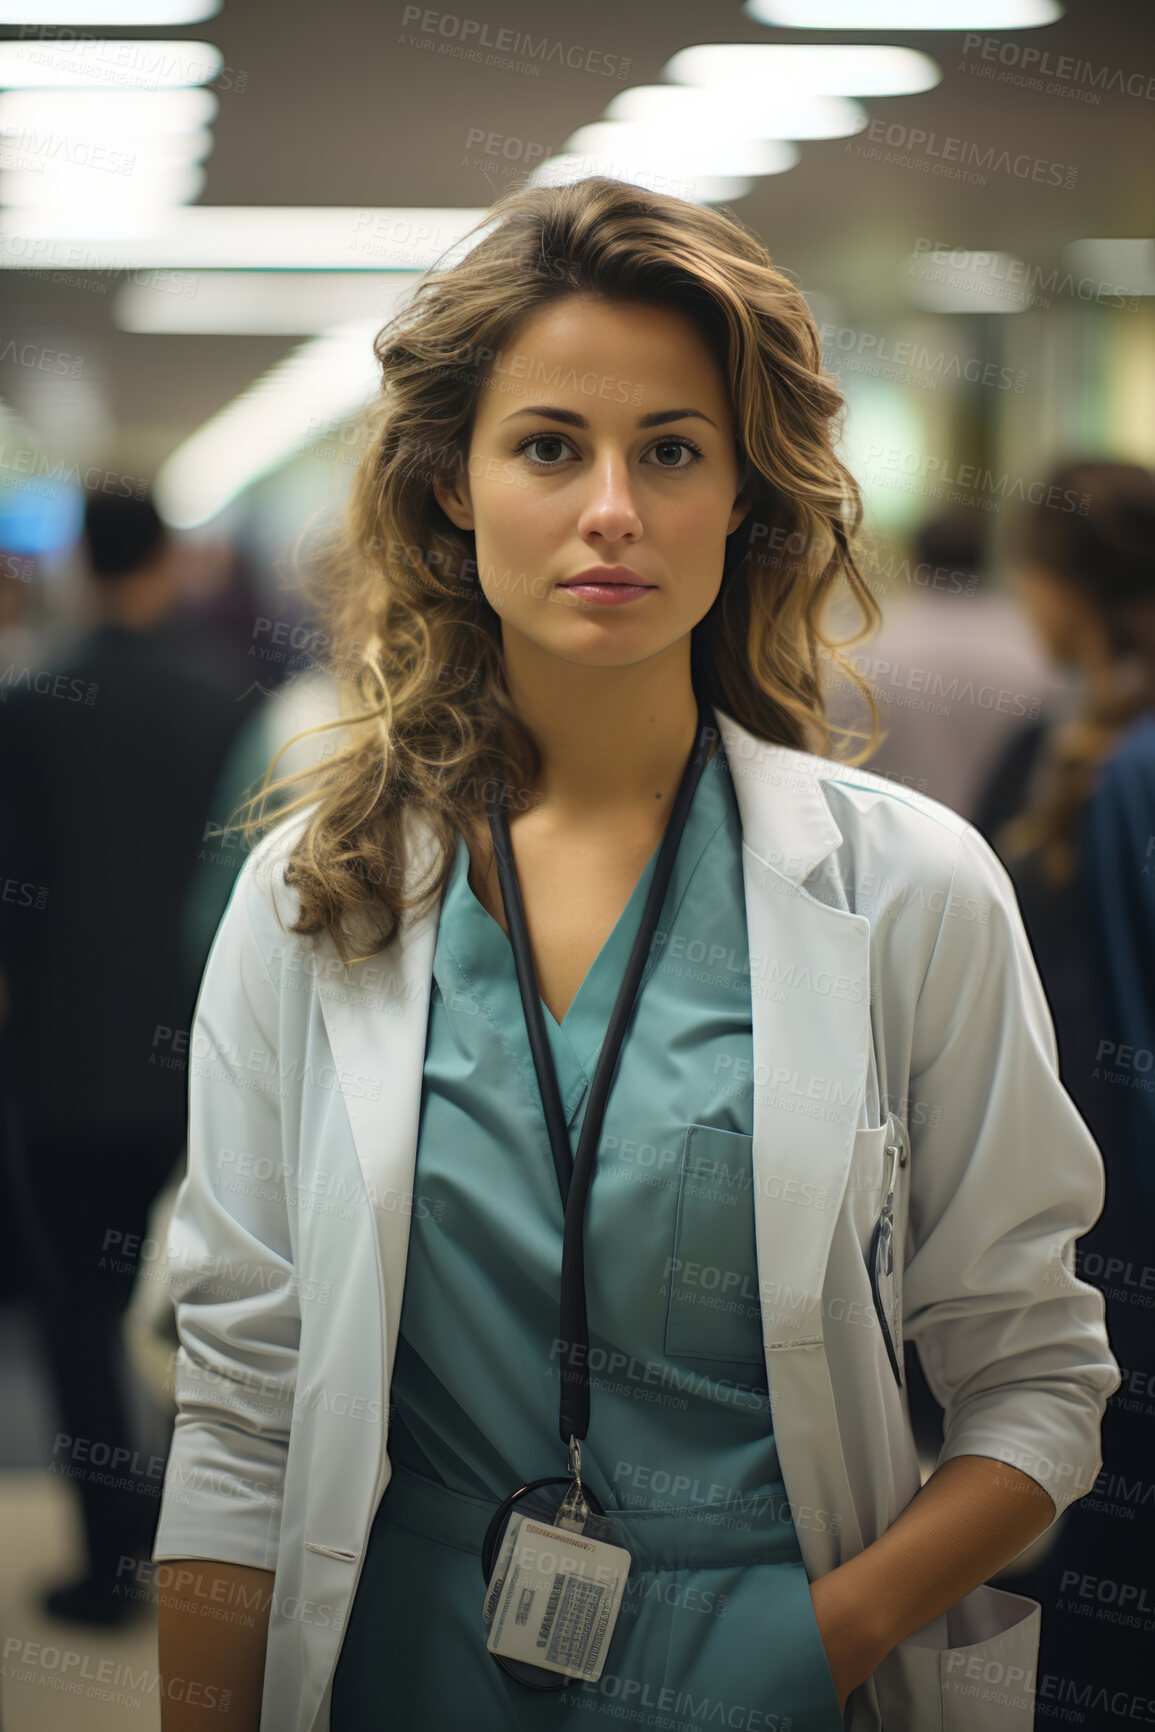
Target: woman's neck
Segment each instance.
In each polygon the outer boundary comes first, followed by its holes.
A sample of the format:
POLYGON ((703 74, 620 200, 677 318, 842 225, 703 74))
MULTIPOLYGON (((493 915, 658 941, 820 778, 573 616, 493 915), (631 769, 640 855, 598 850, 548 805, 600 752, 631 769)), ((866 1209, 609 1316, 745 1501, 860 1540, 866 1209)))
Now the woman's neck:
POLYGON ((624 668, 591 667, 536 653, 506 655, 507 682, 516 708, 541 743, 544 764, 534 787, 537 809, 549 809, 562 819, 632 814, 647 806, 664 823, 697 737, 698 709, 690 673, 688 639, 670 652, 624 668))

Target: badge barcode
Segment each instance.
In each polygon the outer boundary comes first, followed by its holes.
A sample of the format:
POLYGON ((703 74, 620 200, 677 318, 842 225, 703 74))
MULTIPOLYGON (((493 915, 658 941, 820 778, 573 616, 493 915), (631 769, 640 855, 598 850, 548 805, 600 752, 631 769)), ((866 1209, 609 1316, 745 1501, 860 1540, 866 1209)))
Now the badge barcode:
POLYGON ((543 1632, 552 1624, 547 1651, 548 1660, 576 1674, 585 1671, 595 1665, 605 1635, 606 1619, 601 1609, 608 1592, 604 1586, 569 1575, 555 1579, 542 1625, 543 1632))
POLYGON ((537 1640, 537 1647, 545 1647, 547 1643, 565 1578, 563 1573, 556 1573, 552 1584, 545 1612, 542 1619, 537 1640))

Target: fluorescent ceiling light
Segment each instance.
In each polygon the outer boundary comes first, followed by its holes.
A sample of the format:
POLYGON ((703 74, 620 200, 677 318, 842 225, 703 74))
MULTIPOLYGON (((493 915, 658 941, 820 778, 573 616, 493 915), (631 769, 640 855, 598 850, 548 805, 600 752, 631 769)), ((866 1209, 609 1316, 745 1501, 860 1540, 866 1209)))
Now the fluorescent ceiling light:
POLYGON ((753 188, 753 180, 746 176, 697 174, 678 167, 646 165, 638 161, 566 151, 537 165, 529 177, 530 185, 566 185, 591 175, 604 175, 693 203, 705 204, 733 202, 747 195, 753 188))
POLYGON ((1034 295, 1027 283, 1028 268, 1024 262, 1003 253, 960 250, 916 253, 901 261, 899 284, 910 303, 926 311, 942 313, 979 313, 1008 314, 1026 311, 1033 305, 1034 295))
POLYGON ((581 127, 564 142, 568 152, 619 160, 675 174, 728 175, 746 176, 779 173, 798 161, 798 152, 782 141, 757 139, 715 129, 663 128, 611 121, 604 121, 581 127))
POLYGON ((75 90, 34 89, 0 91, 0 128, 70 135, 81 134, 106 136, 126 132, 143 136, 179 134, 211 126, 220 109, 217 94, 204 88, 187 87, 161 91, 75 90))
POLYGON ((253 269, 424 270, 435 264, 448 265, 483 238, 495 220, 485 208, 385 207, 209 206, 176 206, 150 215, 142 232, 126 214, 122 230, 115 230, 96 212, 90 224, 38 208, 21 212, 18 227, 10 221, 0 228, 0 269, 120 270, 142 268, 187 269, 253 269), (465 237, 475 224, 484 225, 467 241, 465 237))
POLYGON ((1069 244, 1063 250, 1062 257, 1065 268, 1081 276, 1096 279, 1113 287, 1103 289, 1102 294, 1155 295, 1155 238, 1084 239, 1069 244))
POLYGON ((131 212, 139 206, 162 207, 190 203, 204 190, 206 171, 197 163, 149 166, 138 163, 131 174, 115 173, 99 167, 58 163, 44 164, 41 173, 27 168, 0 169, 0 204, 17 213, 45 209, 70 225, 90 221, 97 206, 103 214, 122 207, 131 212))
POLYGON ((1051 24, 1063 16, 1064 8, 1054 0, 747 0, 744 10, 753 20, 770 25, 807 29, 872 30, 1014 30, 1051 24))
POLYGON ((225 64, 221 51, 211 44, 193 41, 126 39, 52 39, 0 42, 0 86, 20 89, 44 87, 97 90, 115 86, 119 90, 169 88, 205 84, 217 77, 225 64))
POLYGON ((845 97, 803 95, 796 98, 770 90, 741 89, 731 101, 707 89, 668 84, 637 86, 625 90, 611 100, 604 113, 605 119, 661 128, 720 131, 765 140, 796 140, 846 137, 862 131, 869 117, 861 105, 845 97))
POLYGON ((112 300, 112 321, 121 330, 143 333, 307 336, 337 324, 374 319, 382 326, 391 318, 406 295, 421 280, 421 272, 218 272, 183 273, 175 284, 164 279, 124 284, 112 300))
POLYGON ((211 130, 205 126, 184 134, 95 133, 91 134, 44 132, 0 128, 0 167, 31 170, 41 176, 68 170, 130 177, 199 161, 211 154, 214 142, 211 130))
POLYGON ((711 43, 680 49, 662 68, 662 78, 668 81, 732 93, 780 90, 795 98, 809 95, 878 96, 921 93, 941 83, 941 70, 930 56, 917 50, 887 45, 797 44, 759 43, 729 44, 711 43))
POLYGON ((380 388, 380 370, 372 347, 378 324, 360 322, 331 330, 294 350, 206 423, 168 457, 155 479, 154 496, 160 513, 175 529, 194 529, 212 520, 255 480, 279 466, 318 438, 320 428, 345 420, 360 410, 380 388))
POLYGON ((12 27, 30 25, 50 27, 169 27, 202 22, 219 14, 221 0, 21 0, 0 0, 0 25, 12 27))

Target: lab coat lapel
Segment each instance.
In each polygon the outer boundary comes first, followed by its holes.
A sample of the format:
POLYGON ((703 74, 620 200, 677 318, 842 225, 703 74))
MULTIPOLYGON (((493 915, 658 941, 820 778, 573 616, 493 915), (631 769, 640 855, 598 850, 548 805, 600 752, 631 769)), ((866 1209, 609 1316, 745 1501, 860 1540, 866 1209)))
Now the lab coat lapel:
MULTIPOLYGON (((440 904, 415 921, 406 914, 398 940, 383 953, 343 967, 334 953, 318 984, 326 1033, 348 1113, 362 1179, 374 1218, 384 1305, 386 1391, 392 1375, 404 1289, 415 1174, 426 1040, 440 904), (367 1081, 370 1086, 352 1087, 349 1079, 367 1081)), ((428 840, 411 825, 409 835, 418 875, 424 875, 428 840)))
POLYGON ((767 1379, 780 1462, 808 1575, 816 1578, 863 1548, 849 1482, 823 1331, 823 1294, 830 1296, 830 1248, 847 1181, 866 1077, 870 1036, 869 921, 817 899, 801 887, 804 878, 843 841, 809 756, 758 740, 720 710, 716 711, 742 824, 742 857, 750 956, 754 1090, 752 1150, 756 1248, 767 1379))
POLYGON ((869 920, 818 900, 800 887, 803 879, 843 840, 807 755, 759 741, 719 710, 718 719, 742 821, 743 863, 751 969, 754 1076, 753 1141, 756 1234, 765 1341, 768 1348, 822 1344, 822 1294, 833 1231, 847 1180, 867 1071, 869 1043, 869 920))

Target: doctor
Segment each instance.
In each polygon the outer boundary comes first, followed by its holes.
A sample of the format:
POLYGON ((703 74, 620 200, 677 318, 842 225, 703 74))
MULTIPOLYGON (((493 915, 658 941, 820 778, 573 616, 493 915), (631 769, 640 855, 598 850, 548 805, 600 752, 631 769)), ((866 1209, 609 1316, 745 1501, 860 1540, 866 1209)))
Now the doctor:
POLYGON ((213 945, 191 1031, 189 1163, 168 1246, 181 1335, 176 1426, 156 1543, 164 1725, 288 1732, 444 1727, 594 1727, 627 1713, 640 1723, 897 1732, 1031 1726, 1040 1607, 986 1583, 1093 1484, 1102 1409, 1119 1382, 1098 1292, 1073 1276, 1073 1246, 1103 1205, 1101 1158, 1058 1077, 1054 1035, 1008 878, 977 832, 944 806, 806 749, 824 731, 815 677, 818 603, 839 573, 871 614, 840 512, 855 490, 829 443, 837 402, 804 300, 750 236, 720 214, 601 179, 511 195, 496 230, 438 279, 379 350, 387 380, 376 441, 354 483, 349 526, 365 560, 333 577, 333 637, 361 647, 364 705, 321 793, 281 820, 247 859, 213 945), (631 1562, 601 1676, 533 1692, 486 1652, 481 1545, 493 1511, 520 1484, 572 1470, 558 1407, 583 1384, 590 1400, 580 1470, 631 1562), (901 1376, 904 1339, 913 1341, 946 1418, 940 1461, 922 1489, 901 1376), (607 1100, 598 1101, 598 1063, 635 950, 641 963, 607 1100), (575 1217, 584 1247, 585 1329, 562 1329, 563 1269, 575 1217), (561 1201, 589 1142, 595 1159, 584 1212, 561 1201), (387 944, 346 942, 384 909, 387 944), (470 338, 485 366, 449 369, 470 338))

